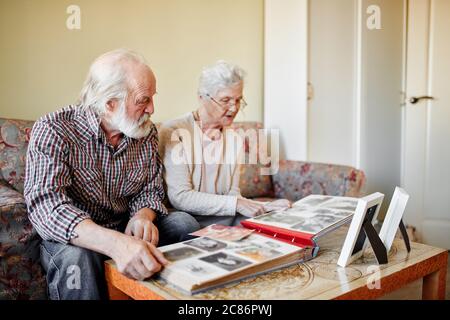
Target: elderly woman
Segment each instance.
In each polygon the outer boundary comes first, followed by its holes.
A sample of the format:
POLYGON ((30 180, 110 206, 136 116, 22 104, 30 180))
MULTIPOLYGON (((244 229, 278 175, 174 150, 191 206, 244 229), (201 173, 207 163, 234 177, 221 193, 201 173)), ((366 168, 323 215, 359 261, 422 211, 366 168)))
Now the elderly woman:
MULTIPOLYGON (((247 105, 243 97, 244 77, 245 72, 239 67, 220 60, 214 65, 204 69, 200 77, 198 93, 198 109, 185 115, 181 118, 163 123, 160 129, 160 152, 163 159, 165 170, 164 174, 170 203, 174 209, 189 213, 195 217, 201 228, 211 224, 238 225, 241 220, 263 214, 267 208, 263 203, 243 198, 240 194, 239 184, 241 156, 243 155, 243 143, 234 135, 232 140, 226 129, 232 124, 238 112, 247 105)), ((280 208, 291 206, 287 199, 272 203, 272 207, 280 208)))

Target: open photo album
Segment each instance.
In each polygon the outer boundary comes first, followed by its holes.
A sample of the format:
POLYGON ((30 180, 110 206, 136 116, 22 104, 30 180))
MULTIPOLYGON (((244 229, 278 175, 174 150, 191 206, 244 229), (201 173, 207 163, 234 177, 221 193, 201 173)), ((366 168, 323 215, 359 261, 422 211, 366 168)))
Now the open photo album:
POLYGON ((316 247, 318 239, 328 233, 345 224, 350 222, 358 204, 358 198, 315 195, 311 195, 300 200, 294 203, 291 208, 283 211, 276 211, 240 222, 244 227, 262 233, 269 235, 282 241, 285 241, 303 246, 309 246, 316 247))
POLYGON ((322 196, 313 195, 305 198, 293 204, 292 208, 282 211, 276 211, 251 219, 241 222, 243 227, 230 227, 218 225, 213 225, 193 233, 198 238, 158 248, 170 262, 157 276, 169 285, 188 294, 193 294, 258 275, 297 263, 305 262, 316 256, 318 247, 315 241, 321 236, 350 221, 358 202, 357 198, 322 196))
POLYGON ((194 294, 223 285, 267 272, 299 262, 308 260, 312 257, 314 248, 305 248, 282 242, 264 235, 253 233, 242 239, 235 241, 219 240, 209 237, 201 237, 191 240, 158 248, 170 262, 159 274, 160 278, 175 288, 189 294, 194 294))

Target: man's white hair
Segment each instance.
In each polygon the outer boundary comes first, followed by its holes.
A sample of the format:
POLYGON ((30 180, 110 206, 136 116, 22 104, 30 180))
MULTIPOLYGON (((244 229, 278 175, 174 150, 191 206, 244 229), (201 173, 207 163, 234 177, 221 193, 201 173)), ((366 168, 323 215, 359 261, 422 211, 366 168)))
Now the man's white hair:
POLYGON ((143 56, 133 51, 126 49, 118 49, 106 53, 97 58, 91 65, 86 79, 80 94, 79 102, 83 107, 87 107, 91 106, 99 115, 103 115, 106 111, 106 105, 108 101, 116 99, 120 102, 125 101, 129 88, 129 83, 126 70, 126 63, 136 63, 148 66, 143 56))
POLYGON ((243 69, 236 65, 220 60, 215 64, 211 66, 204 68, 201 74, 199 82, 198 94, 201 96, 209 95, 214 96, 221 90, 231 86, 239 83, 244 80, 246 73, 243 69))

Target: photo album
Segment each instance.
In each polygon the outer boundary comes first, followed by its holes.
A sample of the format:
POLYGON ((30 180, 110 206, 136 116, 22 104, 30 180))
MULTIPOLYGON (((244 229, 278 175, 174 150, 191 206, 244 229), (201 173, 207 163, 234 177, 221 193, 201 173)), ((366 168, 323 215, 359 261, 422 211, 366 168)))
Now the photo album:
POLYGON ((297 263, 308 261, 317 255, 318 247, 315 242, 319 237, 350 221, 358 202, 358 198, 324 196, 312 195, 294 203, 292 207, 283 211, 274 211, 240 223, 244 226, 232 227, 217 225, 209 226, 192 234, 198 238, 158 248, 170 262, 157 276, 169 285, 188 294, 194 294, 268 272, 297 263))
POLYGON ((276 211, 240 222, 244 227, 255 230, 260 233, 264 233, 280 240, 303 246, 309 246, 316 247, 318 239, 326 234, 343 225, 350 222, 358 204, 358 198, 330 196, 312 195, 300 200, 293 204, 292 207, 281 212, 276 211))

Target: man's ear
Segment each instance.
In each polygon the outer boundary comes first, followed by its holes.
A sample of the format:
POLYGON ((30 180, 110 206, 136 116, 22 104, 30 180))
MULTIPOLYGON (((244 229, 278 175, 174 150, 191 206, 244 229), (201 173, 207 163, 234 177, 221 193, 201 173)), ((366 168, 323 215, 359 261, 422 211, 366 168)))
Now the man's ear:
POLYGON ((110 112, 114 112, 115 110, 117 105, 117 101, 113 100, 109 100, 106 104, 106 110, 110 112))

